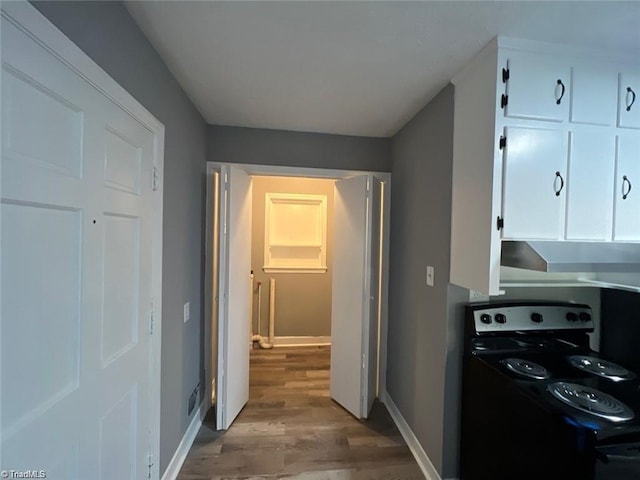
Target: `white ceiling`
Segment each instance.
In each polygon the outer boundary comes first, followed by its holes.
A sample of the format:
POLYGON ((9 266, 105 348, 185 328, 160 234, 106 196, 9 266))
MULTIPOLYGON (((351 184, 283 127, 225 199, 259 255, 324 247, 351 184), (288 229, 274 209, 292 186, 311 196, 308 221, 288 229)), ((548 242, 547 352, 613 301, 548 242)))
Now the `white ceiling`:
POLYGON ((536 2, 433 1, 421 2, 303 2, 249 2, 127 1, 126 6, 208 123, 213 124, 370 136, 391 136, 431 99, 469 59, 496 35, 548 41, 635 54, 640 53, 640 1, 622 2, 536 2))

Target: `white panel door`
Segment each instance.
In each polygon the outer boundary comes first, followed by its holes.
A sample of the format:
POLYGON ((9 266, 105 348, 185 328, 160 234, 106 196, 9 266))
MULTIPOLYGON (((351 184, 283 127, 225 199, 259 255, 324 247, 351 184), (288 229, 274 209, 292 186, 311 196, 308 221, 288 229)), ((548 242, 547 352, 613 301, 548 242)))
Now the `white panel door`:
POLYGON ((618 126, 620 127, 640 129, 640 99, 637 97, 640 92, 640 73, 622 73, 619 75, 618 96, 618 126))
POLYGON ((617 158, 614 203, 614 240, 621 241, 640 241, 640 138, 636 135, 620 135, 617 140, 617 158))
POLYGON ((613 216, 613 198, 615 159, 615 138, 610 132, 599 132, 581 130, 571 134, 567 192, 566 240, 597 240, 602 241, 611 240, 611 231, 613 216))
POLYGON ((380 217, 380 184, 372 175, 365 175, 337 181, 335 185, 334 210, 334 240, 332 290, 332 335, 330 381, 330 396, 357 418, 366 418, 375 396, 376 383, 378 316, 380 217))
POLYGON ((48 479, 147 479, 150 423, 150 359, 151 247, 153 134, 11 23, 2 18, 2 67, 1 294, 1 445, 2 469, 12 470, 46 469, 48 479))
POLYGON ((503 206, 504 229, 502 234, 504 239, 560 239, 563 234, 567 156, 567 135, 559 130, 554 130, 523 128, 505 128, 506 144, 504 155, 503 206))
POLYGON ((231 166, 224 166, 222 172, 224 187, 222 191, 222 206, 221 233, 223 237, 221 243, 220 286, 222 297, 219 321, 221 328, 219 342, 217 426, 221 429, 227 429, 248 401, 249 395, 249 341, 250 337, 251 259, 252 185, 251 177, 242 169, 231 166))
POLYGON ((505 115, 510 117, 552 121, 563 121, 568 117, 570 68, 565 61, 553 59, 546 55, 524 52, 511 52, 508 59, 509 78, 506 84, 506 92, 508 96, 508 102, 505 108, 505 115))

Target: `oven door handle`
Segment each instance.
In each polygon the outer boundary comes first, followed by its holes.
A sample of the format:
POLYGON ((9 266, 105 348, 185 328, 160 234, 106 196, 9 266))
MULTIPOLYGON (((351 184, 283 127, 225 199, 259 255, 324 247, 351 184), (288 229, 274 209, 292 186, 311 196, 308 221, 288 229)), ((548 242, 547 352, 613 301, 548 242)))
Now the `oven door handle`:
POLYGON ((596 456, 606 464, 613 462, 626 462, 635 461, 640 462, 640 446, 636 445, 631 446, 629 445, 623 445, 618 447, 612 447, 596 448, 596 456))

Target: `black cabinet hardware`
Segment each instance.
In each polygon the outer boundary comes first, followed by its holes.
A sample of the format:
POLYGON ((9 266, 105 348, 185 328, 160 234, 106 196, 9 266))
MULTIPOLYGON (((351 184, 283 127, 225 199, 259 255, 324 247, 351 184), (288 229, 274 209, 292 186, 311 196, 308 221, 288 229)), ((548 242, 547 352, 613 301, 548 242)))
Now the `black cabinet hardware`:
POLYGON ((503 83, 506 83, 508 79, 509 81, 510 76, 510 72, 509 69, 502 68, 502 79, 503 83))
MULTIPOLYGON (((636 94, 634 90, 630 87, 627 87, 626 92, 627 90, 627 94, 631 93, 632 97, 631 102, 626 105, 626 110, 628 113, 631 109, 631 108, 635 102, 636 98, 636 94)), ((627 97, 628 99, 628 94, 627 97)))
POLYGON ((555 171, 554 188, 556 184, 558 179, 560 180, 560 184, 559 188, 555 189, 555 194, 556 196, 560 196, 561 191, 563 190, 564 184, 564 180, 562 176, 559 171, 555 171))
POLYGON ((497 229, 498 230, 499 230, 503 229, 504 225, 504 219, 498 215, 496 223, 497 229))
POLYGON ((508 103, 508 96, 504 94, 502 94, 501 99, 501 108, 505 108, 508 103))
POLYGON ((506 147, 506 137, 504 136, 500 136, 499 143, 499 149, 502 149, 506 147))
POLYGON ((558 79, 556 84, 561 86, 561 93, 559 97, 556 101, 556 105, 560 105, 565 93, 565 86, 561 79, 558 79))
POLYGON ((622 200, 626 200, 632 188, 631 182, 630 181, 626 175, 623 176, 622 195, 622 200))

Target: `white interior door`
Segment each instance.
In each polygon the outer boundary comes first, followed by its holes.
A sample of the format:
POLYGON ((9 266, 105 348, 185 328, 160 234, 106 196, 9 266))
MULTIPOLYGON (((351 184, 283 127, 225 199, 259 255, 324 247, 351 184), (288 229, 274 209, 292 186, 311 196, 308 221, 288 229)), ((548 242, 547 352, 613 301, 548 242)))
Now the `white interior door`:
POLYGON ((249 324, 251 287, 250 283, 251 257, 252 179, 246 172, 239 168, 231 166, 222 166, 221 206, 220 290, 221 298, 219 313, 220 334, 219 341, 217 424, 218 428, 227 430, 249 399, 249 343, 250 333, 249 324))
POLYGON ((330 396, 357 418, 367 417, 376 394, 378 340, 380 252, 380 182, 370 174, 337 181, 335 185, 334 210, 334 238, 332 304, 332 334, 330 384, 330 396))
POLYGON ((0 448, 3 470, 43 469, 49 479, 147 479, 150 423, 150 341, 149 318, 151 305, 152 201, 153 134, 22 31, 2 17, 2 169, 0 210, 1 220, 1 385, 0 448))

